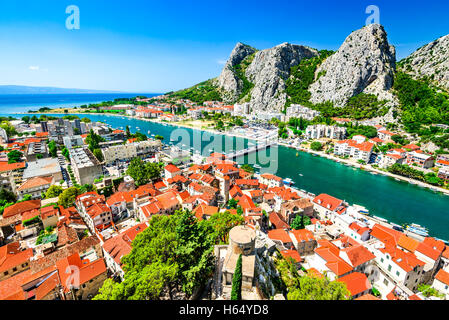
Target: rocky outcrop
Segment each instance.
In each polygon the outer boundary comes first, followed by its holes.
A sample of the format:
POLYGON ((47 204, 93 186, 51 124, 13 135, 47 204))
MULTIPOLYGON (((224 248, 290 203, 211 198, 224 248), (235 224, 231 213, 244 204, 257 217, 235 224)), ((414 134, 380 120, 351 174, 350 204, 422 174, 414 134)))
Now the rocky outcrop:
POLYGON ((217 80, 217 85, 222 91, 222 96, 226 102, 235 102, 239 96, 242 89, 243 84, 242 80, 237 77, 233 70, 233 68, 239 64, 248 56, 257 51, 252 47, 239 42, 234 48, 220 75, 217 80))
POLYGON ((305 46, 296 45, 284 43, 275 47, 257 52, 252 62, 248 67, 245 74, 247 78, 254 86, 250 93, 251 97, 250 104, 253 109, 260 110, 281 111, 285 104, 287 97, 285 93, 285 82, 288 78, 290 74, 290 68, 299 64, 301 60, 311 58, 318 55, 318 51, 305 46))
POLYGON ((449 88, 449 35, 446 35, 420 48, 408 57, 400 62, 401 68, 402 70, 416 78, 428 77, 436 85, 446 89, 447 91, 449 88))
POLYGON ((393 102, 394 98, 390 90, 393 84, 395 65, 396 60, 395 53, 395 48, 388 43, 387 35, 383 27, 377 24, 372 24, 350 34, 336 53, 326 59, 316 71, 316 75, 321 75, 316 82, 311 85, 309 89, 311 93, 311 102, 316 103, 328 101, 332 101, 335 106, 343 106, 348 99, 362 92, 375 94, 381 100, 389 100, 393 102))

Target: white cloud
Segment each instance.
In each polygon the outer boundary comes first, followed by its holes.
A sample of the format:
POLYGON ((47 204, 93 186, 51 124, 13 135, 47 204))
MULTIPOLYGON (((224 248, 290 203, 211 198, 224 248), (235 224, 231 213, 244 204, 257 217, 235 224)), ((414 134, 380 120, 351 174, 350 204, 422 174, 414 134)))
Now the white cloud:
POLYGON ((48 72, 48 69, 46 68, 40 68, 40 66, 29 66, 29 68, 28 69, 32 71, 35 71, 48 72))
POLYGON ((218 61, 217 59, 217 63, 221 65, 227 64, 226 63, 227 61, 223 59, 219 59, 218 61))

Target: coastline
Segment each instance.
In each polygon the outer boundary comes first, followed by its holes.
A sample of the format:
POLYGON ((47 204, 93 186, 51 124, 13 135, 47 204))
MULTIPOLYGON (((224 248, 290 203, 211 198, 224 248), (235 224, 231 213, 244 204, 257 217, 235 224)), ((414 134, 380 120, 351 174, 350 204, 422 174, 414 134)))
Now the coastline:
MULTIPOLYGON (((331 160, 335 162, 338 162, 349 165, 355 168, 369 172, 373 172, 381 175, 390 177, 419 187, 426 188, 434 192, 440 192, 449 196, 449 190, 420 181, 409 178, 378 169, 374 168, 370 165, 362 165, 355 162, 350 159, 342 159, 332 155, 319 151, 315 151, 308 149, 299 147, 294 147, 282 142, 278 142, 278 145, 304 152, 331 160), (411 183, 412 180, 415 183, 411 183)), ((256 141, 264 141, 264 139, 250 139, 243 135, 234 133, 217 131, 215 129, 191 126, 177 122, 163 122, 156 119, 141 118, 136 116, 132 116, 112 113, 91 113, 68 113, 70 115, 78 114, 80 115, 84 114, 89 115, 102 115, 122 117, 156 123, 170 125, 170 126, 188 128, 194 130, 198 130, 208 132, 212 134, 223 135, 231 137, 236 137, 256 141)), ((58 112, 43 112, 37 114, 59 115, 67 113, 58 112)), ((19 114, 34 114, 26 112, 27 113, 16 113, 19 114)))

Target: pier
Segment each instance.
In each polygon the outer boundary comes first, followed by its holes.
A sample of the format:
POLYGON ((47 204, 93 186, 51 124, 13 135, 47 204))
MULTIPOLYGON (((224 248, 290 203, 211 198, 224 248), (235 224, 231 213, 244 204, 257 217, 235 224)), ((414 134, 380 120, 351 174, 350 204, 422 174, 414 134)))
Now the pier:
POLYGON ((255 146, 249 147, 245 149, 237 151, 233 153, 228 154, 225 156, 229 159, 234 159, 239 157, 244 156, 251 153, 257 152, 262 150, 267 149, 273 146, 275 146, 278 144, 275 142, 267 142, 269 143, 264 143, 256 144, 255 146))

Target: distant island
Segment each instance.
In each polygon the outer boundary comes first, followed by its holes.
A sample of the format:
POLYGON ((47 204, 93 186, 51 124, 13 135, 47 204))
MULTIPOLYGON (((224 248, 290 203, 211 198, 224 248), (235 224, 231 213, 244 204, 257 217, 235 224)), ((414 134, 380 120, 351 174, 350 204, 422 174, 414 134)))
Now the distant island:
POLYGON ((119 91, 96 90, 86 89, 63 88, 53 87, 43 87, 12 85, 0 85, 0 95, 13 94, 96 94, 103 93, 107 94, 114 93, 124 93, 119 91))

